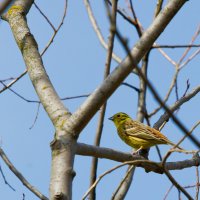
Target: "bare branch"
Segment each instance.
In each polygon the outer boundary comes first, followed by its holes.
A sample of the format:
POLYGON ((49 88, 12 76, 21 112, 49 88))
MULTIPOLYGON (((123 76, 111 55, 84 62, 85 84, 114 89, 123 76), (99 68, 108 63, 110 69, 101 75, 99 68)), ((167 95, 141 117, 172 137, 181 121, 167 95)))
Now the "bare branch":
POLYGON ((122 82, 121 85, 124 85, 130 88, 135 90, 136 92, 140 93, 141 92, 140 89, 139 89, 136 87, 128 83, 124 82, 122 82))
POLYGON ((0 17, 4 11, 10 6, 13 1, 14 3, 14 0, 4 0, 4 1, 0 3, 0 17))
POLYGON ((19 80, 27 73, 27 70, 25 70, 21 75, 16 78, 7 85, 4 86, 4 88, 0 90, 0 93, 4 92, 5 90, 9 88, 19 80))
MULTIPOLYGON (((178 65, 180 65, 189 52, 191 48, 192 47, 188 47, 184 52, 180 59, 178 63, 178 65)), ((191 43, 190 41, 189 45, 193 45, 194 42, 198 36, 200 32, 200 25, 192 38, 191 43)))
POLYGON ((169 172, 169 171, 165 169, 165 171, 164 169, 165 174, 177 189, 181 191, 189 200, 193 200, 193 199, 187 191, 179 184, 169 172))
POLYGON ((139 75, 146 83, 154 97, 156 101, 158 101, 161 106, 162 104, 162 106, 169 115, 177 125, 182 131, 183 133, 187 135, 192 142, 199 148, 200 146, 200 142, 192 135, 188 135, 188 129, 184 126, 184 124, 179 121, 173 114, 168 107, 164 104, 162 100, 156 91, 151 83, 145 77, 141 71, 138 67, 133 56, 130 52, 126 42, 123 37, 122 37, 118 31, 117 30, 116 34, 118 38, 122 44, 128 55, 132 64, 135 68, 139 75))
POLYGON ((32 129, 34 126, 38 118, 39 114, 40 105, 42 104, 38 103, 36 115, 33 123, 29 128, 30 129, 32 129))
POLYGON ((0 164, 0 172, 3 178, 5 184, 9 186, 9 188, 13 190, 13 191, 17 191, 11 186, 11 183, 10 185, 8 181, 7 181, 1 166, 0 164))
POLYGON ((118 187, 112 196, 111 200, 119 200, 124 199, 131 185, 133 178, 133 176, 135 171, 135 167, 132 165, 130 165, 127 169, 127 171, 125 175, 121 181, 118 187))
MULTIPOLYGON (((179 71, 178 67, 175 67, 175 69, 176 69, 174 74, 173 77, 172 81, 171 82, 170 86, 166 95, 163 101, 163 103, 166 103, 167 102, 174 87, 177 81, 177 79, 179 71)), ((160 104, 156 109, 149 114, 148 117, 151 117, 157 113, 162 107, 160 104)))
POLYGON ((27 99, 12 89, 8 87, 8 88, 7 87, 1 80, 0 83, 5 87, 3 88, 7 88, 8 89, 13 93, 21 99, 29 103, 41 103, 39 101, 31 100, 27 99))
POLYGON ((180 69, 181 69, 187 65, 193 58, 194 60, 194 56, 195 58, 200 52, 200 48, 194 52, 185 62, 180 65, 180 69))
POLYGON ((18 46, 23 56, 27 69, 28 73, 42 104, 54 126, 56 130, 56 136, 54 140, 51 144, 52 152, 52 167, 51 171, 50 194, 51 199, 55 198, 66 199, 71 200, 72 196, 72 183, 74 175, 73 167, 74 161, 74 151, 76 140, 78 138, 73 137, 73 132, 66 131, 63 125, 68 119, 70 115, 69 111, 60 100, 58 95, 55 90, 44 68, 41 56, 39 53, 37 43, 31 33, 27 24, 26 16, 24 15, 30 8, 33 2, 23 0, 19 0, 15 3, 20 3, 20 7, 15 5, 10 8, 6 16, 18 46))
MULTIPOLYGON (((158 49, 163 56, 169 61, 172 65, 177 66, 177 63, 173 60, 171 59, 173 58, 171 58, 167 55, 163 49, 159 48, 158 49)), ((155 42, 155 44, 156 44, 156 43, 155 42)))
MULTIPOLYGON (((185 96, 180 99, 176 102, 175 103, 175 104, 169 107, 169 109, 172 113, 176 110, 182 105, 186 102, 190 100, 193 97, 200 92, 200 86, 196 87, 198 88, 193 89, 193 91, 189 93, 185 96)), ((159 128, 162 125, 164 121, 168 121, 168 120, 170 117, 168 113, 164 113, 155 124, 154 127, 154 128, 158 128, 157 127, 159 128)))
POLYGON ((182 0, 175 0, 173 1, 169 1, 167 5, 154 21, 150 27, 144 32, 142 36, 138 42, 134 47, 131 52, 131 58, 129 56, 123 60, 123 61, 105 80, 87 99, 71 117, 65 126, 66 130, 72 130, 78 135, 80 132, 86 125, 96 112, 101 106, 109 97, 116 89, 132 70, 135 65, 139 62, 144 55, 151 47, 157 38, 173 17, 183 5, 186 2, 182 0))
POLYGON ((135 21, 135 27, 139 36, 140 37, 141 37, 144 30, 140 22, 139 21, 134 8, 132 0, 129 0, 130 8, 131 11, 134 19, 135 21))
POLYGON ((36 3, 34 2, 33 4, 40 13, 45 19, 54 31, 55 33, 56 31, 56 29, 49 19, 42 11, 36 3))
POLYGON ((146 170, 146 172, 149 172, 150 167, 154 172, 161 173, 165 173, 172 183, 185 194, 188 198, 188 199, 192 200, 192 198, 183 187, 180 186, 171 175, 168 171, 166 167, 167 166, 163 167, 160 163, 156 163, 148 160, 136 160, 134 161, 127 161, 110 169, 104 173, 99 176, 99 177, 94 183, 88 190, 84 195, 82 199, 83 200, 85 199, 93 188, 96 187, 96 186, 103 177, 117 169, 122 167, 126 165, 133 165, 141 167, 144 167, 146 170))
POLYGON ((163 4, 163 0, 157 0, 157 3, 155 11, 154 18, 157 17, 157 16, 160 12, 162 9, 163 4))
POLYGON ((173 184, 172 184, 166 193, 163 199, 164 200, 166 200, 169 194, 174 186, 173 184))
POLYGON ((4 152, 2 148, 0 148, 0 155, 2 159, 3 159, 5 163, 9 168, 16 176, 23 184, 25 186, 38 197, 42 200, 47 200, 49 199, 40 192, 26 180, 22 174, 17 170, 8 158, 4 152))
MULTIPOLYGON (((96 146, 81 143, 77 143, 76 152, 77 155, 87 156, 91 156, 95 157, 108 159, 113 160, 119 162, 123 162, 136 160, 146 160, 144 157, 136 155, 133 156, 132 154, 118 151, 108 148, 98 147, 94 147, 96 146)), ((165 164, 165 168, 168 170, 181 170, 187 168, 189 168, 195 166, 199 166, 200 164, 200 159, 198 155, 196 154, 195 154, 192 159, 185 160, 181 161, 171 162, 166 162, 165 164)), ((159 174, 161 169, 158 170, 160 171, 154 171, 154 168, 153 168, 146 166, 142 166, 138 165, 146 169, 145 167, 150 171, 153 171, 159 174)), ((156 163, 159 165, 161 165, 161 163, 156 163)))
MULTIPOLYGON (((67 5, 67 1, 65 0, 65 2, 63 16, 60 23, 56 29, 50 22, 50 24, 54 31, 54 33, 48 43, 44 49, 41 53, 40 55, 43 56, 44 54, 53 42, 54 39, 57 34, 62 26, 64 22, 65 16, 66 18, 67 5)), ((23 73, 16 78, 14 80, 1 90, 0 89, 0 93, 4 92, 5 90, 9 88, 18 81, 27 73, 27 68, 23 73)), ((42 12, 43 11, 39 10, 41 14, 47 18, 42 12)), ((37 8, 39 9, 39 7, 34 3, 37 8)))
MULTIPOLYGON (((89 0, 84 0, 84 3, 88 13, 89 18, 91 22, 93 28, 95 32, 96 33, 99 40, 102 46, 107 50, 108 48, 108 46, 105 41, 102 34, 100 29, 95 18, 91 7, 90 4, 89 0)), ((112 53, 112 57, 116 62, 121 63, 122 60, 116 54, 112 53)))
MULTIPOLYGON (((182 191, 188 199, 193 199, 185 189, 177 183, 177 182, 172 176, 169 172, 168 170, 164 169, 164 173, 165 173, 172 183, 178 190, 178 191, 182 191)), ((173 151, 173 150, 172 148, 172 151, 169 151, 167 153, 164 157, 162 163, 163 167, 166 163, 166 161, 169 156, 170 156, 173 151)), ((188 136, 186 134, 173 148, 175 148, 188 136)), ((195 124, 189 133, 190 135, 194 130, 200 123, 200 120, 197 124, 195 124)), ((199 157, 197 153, 195 155, 194 153, 194 157, 200 158, 199 157)), ((199 193, 199 189, 197 189, 196 192, 197 195, 199 193)), ((198 172, 197 173, 197 179, 199 182, 198 176, 198 172)), ((198 170, 198 166, 197 168, 196 166, 197 172, 198 170)), ((198 200, 198 197, 197 198, 198 200)))
POLYGON ((200 47, 200 44, 196 44, 195 46, 195 44, 189 45, 156 45, 156 44, 152 46, 152 49, 157 48, 173 48, 171 49, 176 48, 187 48, 191 47, 196 48, 200 47))
MULTIPOLYGON (((134 21, 131 17, 124 13, 124 11, 118 7, 117 10, 117 11, 122 18, 123 18, 129 23, 134 26, 136 26, 136 21, 134 21)), ((106 0, 109 5, 113 5, 112 4, 110 0, 106 0)))
POLYGON ((66 17, 67 9, 67 0, 64 0, 65 3, 64 8, 63 15, 59 24, 57 28, 54 27, 54 29, 53 27, 54 33, 48 43, 44 49, 41 53, 41 56, 45 55, 44 54, 53 42, 54 39, 57 34, 61 28, 64 23, 65 17, 66 17))

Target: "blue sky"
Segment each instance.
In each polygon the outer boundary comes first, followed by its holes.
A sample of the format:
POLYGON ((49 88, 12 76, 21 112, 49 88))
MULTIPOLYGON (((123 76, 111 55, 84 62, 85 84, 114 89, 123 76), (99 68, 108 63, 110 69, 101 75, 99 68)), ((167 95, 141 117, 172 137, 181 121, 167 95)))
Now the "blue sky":
MULTIPOLYGON (((83 1, 69 1, 65 22, 48 50, 43 57, 44 66, 52 82, 60 97, 67 97, 91 93, 96 87, 102 83, 106 56, 106 52, 100 44, 91 26, 83 1)), ((36 124, 30 129, 34 121, 37 111, 37 104, 25 102, 8 90, 0 95, 1 124, 0 133, 1 146, 13 163, 33 185, 46 195, 48 194, 50 175, 51 154, 49 145, 54 135, 54 128, 41 106, 36 124)), ((132 150, 119 139, 114 126, 107 118, 119 111, 127 112, 135 119, 137 108, 137 93, 129 88, 122 86, 115 91, 108 101, 108 107, 106 114, 101 145, 118 150, 127 152, 132 150)), ((188 44, 199 25, 200 19, 198 12, 200 0, 188 1, 158 39, 158 44, 188 44)), ((7 22, 0 21, 0 50, 1 60, 0 69, 1 73, 0 80, 19 76, 25 69, 24 63, 7 22)), ((134 180, 126 199, 163 199, 166 192, 171 185, 170 181, 165 176, 152 173, 146 174, 143 169, 136 169, 134 180)), ((174 68, 156 49, 151 51, 148 76, 161 96, 164 97, 174 73, 174 68)), ((28 23, 31 31, 37 40, 40 52, 42 51, 51 37, 53 31, 33 5, 28 15, 28 23)), ((22 199, 22 193, 26 196, 25 200, 36 200, 37 198, 23 186, 0 159, 1 166, 8 182, 15 188, 16 192, 11 191, 0 177, 0 192, 2 199, 22 199)), ((80 199, 88 188, 91 158, 87 157, 76 156, 74 168, 77 174, 74 180, 73 199, 80 199)), ((126 171, 126 166, 103 178, 99 184, 97 190, 98 199, 109 199, 126 171)), ((184 92, 188 78, 190 82, 190 90, 199 85, 199 55, 186 68, 181 71, 178 80, 180 95, 184 92)), ((194 99, 183 106, 177 115, 189 129, 200 119, 197 110, 200 98, 198 94, 194 99)), ((138 18, 145 29, 151 24, 156 1, 133 0, 138 18)), ((62 17, 64 1, 44 1, 35 1, 56 27, 62 17)), ((37 96, 27 74, 11 88, 27 99, 38 100, 37 96)), ((100 27, 106 40, 108 36, 109 26, 102 1, 91 1, 100 27)), ((93 144, 97 123, 98 113, 82 132, 78 141, 89 144, 93 144)), ((131 48, 138 39, 135 29, 118 16, 118 25, 122 34, 129 39, 129 45, 131 48)), ((195 168, 172 172, 181 185, 195 184, 195 168)), ((171 141, 176 142, 182 137, 182 133, 170 120, 162 131, 171 141)), ((101 159, 99 163, 99 175, 119 163, 107 160, 101 159)), ((71 112, 75 111, 86 98, 64 101, 71 112)), ((176 62, 180 57, 185 49, 167 49, 166 51, 176 62)), ((148 90, 147 101, 148 111, 152 111, 158 105, 148 90)), ((117 40, 114 50, 122 59, 126 54, 117 40)), ((130 74, 125 81, 138 87, 138 79, 134 74, 130 74)), ((192 157, 175 153, 169 160, 182 160, 192 157)), ((186 149, 195 149, 194 145, 187 139, 182 145, 186 149)), ((154 147, 150 153, 150 159, 158 162, 158 157, 154 147)), ((170 194, 168 199, 177 199, 178 194, 175 187, 170 194)), ((152 118, 151 125, 155 122, 164 111, 160 111, 156 116, 152 118)), ((162 156, 166 153, 169 147, 160 145, 162 156)), ((174 92, 167 105, 173 104, 175 100, 174 92)), ((199 138, 199 128, 193 133, 199 138)), ((117 65, 114 60, 112 64, 112 71, 117 65)), ((194 197, 195 189, 188 190, 194 197)), ((124 7, 125 1, 120 1, 120 5, 124 7)), ((199 44, 200 38, 195 43, 199 44)))

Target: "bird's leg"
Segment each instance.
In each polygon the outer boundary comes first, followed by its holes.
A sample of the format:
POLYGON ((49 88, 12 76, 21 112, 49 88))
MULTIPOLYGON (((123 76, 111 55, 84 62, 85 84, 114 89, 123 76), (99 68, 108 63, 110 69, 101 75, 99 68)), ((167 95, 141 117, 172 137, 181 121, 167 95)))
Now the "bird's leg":
POLYGON ((142 145, 140 148, 135 151, 132 152, 133 155, 139 155, 139 151, 144 148, 142 147, 142 145))

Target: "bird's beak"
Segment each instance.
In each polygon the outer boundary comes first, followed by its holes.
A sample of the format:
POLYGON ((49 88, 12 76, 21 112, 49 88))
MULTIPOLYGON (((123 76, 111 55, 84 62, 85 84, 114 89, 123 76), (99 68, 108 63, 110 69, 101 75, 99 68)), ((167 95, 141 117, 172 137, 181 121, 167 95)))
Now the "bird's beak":
POLYGON ((113 116, 107 119, 109 119, 109 120, 113 121, 113 116))

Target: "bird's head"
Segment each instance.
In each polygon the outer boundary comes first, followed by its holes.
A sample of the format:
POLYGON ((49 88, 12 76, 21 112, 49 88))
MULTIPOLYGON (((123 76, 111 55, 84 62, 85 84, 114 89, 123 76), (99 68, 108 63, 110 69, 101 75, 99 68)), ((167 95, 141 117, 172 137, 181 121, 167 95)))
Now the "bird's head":
POLYGON ((118 127, 119 125, 120 124, 124 122, 125 120, 130 119, 131 119, 130 116, 125 113, 121 112, 114 114, 112 117, 108 118, 109 120, 113 121, 116 126, 118 127))

